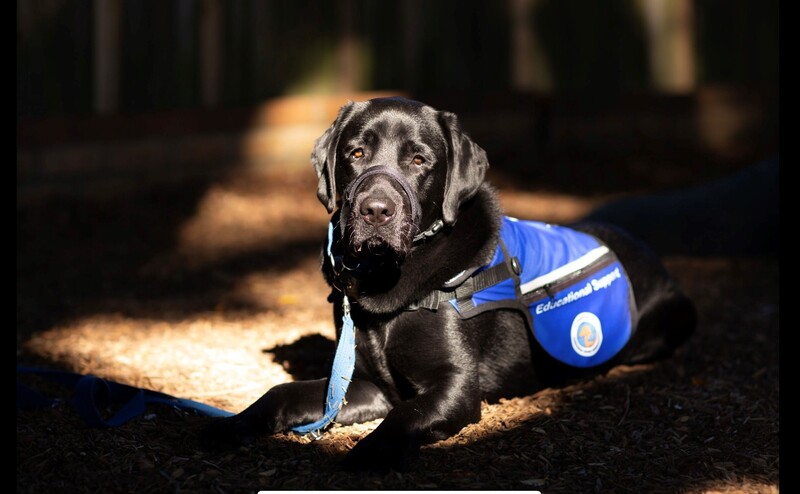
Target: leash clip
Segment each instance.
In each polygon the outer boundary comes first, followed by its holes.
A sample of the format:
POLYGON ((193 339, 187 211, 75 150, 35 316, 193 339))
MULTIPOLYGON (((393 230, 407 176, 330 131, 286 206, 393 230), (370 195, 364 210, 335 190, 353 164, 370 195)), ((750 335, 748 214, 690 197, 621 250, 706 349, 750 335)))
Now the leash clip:
POLYGON ((346 318, 350 316, 350 305, 349 300, 346 294, 344 294, 343 297, 342 308, 343 306, 343 314, 346 318))
POLYGON ((431 225, 428 229, 420 233, 413 238, 413 243, 424 241, 434 236, 443 228, 444 224, 443 219, 436 219, 431 225))

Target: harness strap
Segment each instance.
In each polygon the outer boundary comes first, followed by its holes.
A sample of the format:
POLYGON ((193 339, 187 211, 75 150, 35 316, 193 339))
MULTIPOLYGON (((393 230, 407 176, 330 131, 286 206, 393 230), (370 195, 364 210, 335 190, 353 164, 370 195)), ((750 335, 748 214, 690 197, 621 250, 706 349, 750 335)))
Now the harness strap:
POLYGON ((468 311, 474 307, 471 295, 511 278, 519 278, 519 263, 516 257, 511 258, 501 238, 499 244, 505 257, 503 261, 495 265, 469 277, 462 283, 453 289, 435 290, 422 299, 405 309, 411 311, 420 309, 437 310, 440 303, 455 300, 461 313, 468 311))

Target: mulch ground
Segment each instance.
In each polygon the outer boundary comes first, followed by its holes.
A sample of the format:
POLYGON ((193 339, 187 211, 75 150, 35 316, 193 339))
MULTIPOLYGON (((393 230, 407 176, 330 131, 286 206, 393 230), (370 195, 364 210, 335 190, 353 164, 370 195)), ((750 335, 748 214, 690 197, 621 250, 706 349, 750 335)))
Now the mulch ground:
MULTIPOLYGON (((697 334, 672 358, 652 365, 615 368, 607 375, 559 389, 483 405, 483 419, 448 440, 425 447, 410 471, 385 475, 344 473, 338 463, 353 445, 377 426, 377 422, 334 428, 319 441, 284 433, 226 452, 207 452, 198 447, 197 432, 209 419, 164 406, 151 405, 145 415, 115 429, 89 429, 67 403, 69 391, 33 378, 18 379, 45 393, 66 399, 52 408, 17 411, 16 492, 254 492, 261 489, 515 489, 548 492, 724 492, 771 493, 779 491, 779 418, 778 401, 779 261, 772 257, 718 257, 666 257, 667 267, 697 304, 700 320, 697 334)), ((308 172, 288 172, 255 178, 234 176, 211 184, 200 182, 88 200, 55 199, 17 209, 17 363, 86 373, 207 403, 236 413, 272 386, 290 380, 325 376, 335 347, 327 290, 318 271, 318 256, 327 216, 315 197, 316 181, 308 172)), ((562 223, 580 217, 608 198, 530 189, 496 175, 504 207, 512 215, 562 223)))

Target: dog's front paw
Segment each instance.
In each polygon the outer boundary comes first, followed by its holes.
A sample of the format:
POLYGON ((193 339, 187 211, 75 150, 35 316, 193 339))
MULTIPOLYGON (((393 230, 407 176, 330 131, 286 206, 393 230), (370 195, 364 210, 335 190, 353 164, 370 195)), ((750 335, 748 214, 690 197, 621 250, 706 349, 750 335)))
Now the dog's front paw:
POLYGON ((254 428, 250 425, 249 421, 238 416, 215 419, 200 432, 200 443, 202 447, 208 450, 233 449, 244 444, 248 444, 254 441, 256 434, 254 428))
POLYGON ((380 427, 358 442, 347 455, 344 461, 344 467, 350 471, 368 471, 382 473, 387 473, 391 470, 402 472, 408 469, 410 461, 417 457, 419 452, 419 444, 410 436, 401 432, 392 430, 387 427, 380 427))

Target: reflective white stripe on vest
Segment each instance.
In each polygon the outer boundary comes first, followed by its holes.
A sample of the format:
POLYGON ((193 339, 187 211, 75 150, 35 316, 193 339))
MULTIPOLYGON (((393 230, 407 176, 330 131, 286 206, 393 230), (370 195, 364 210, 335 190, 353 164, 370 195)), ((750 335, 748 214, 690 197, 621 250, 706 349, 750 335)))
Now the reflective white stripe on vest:
POLYGON ((560 267, 550 272, 520 285, 521 294, 525 294, 540 288, 549 283, 556 281, 566 275, 586 267, 610 251, 607 246, 600 246, 583 255, 579 258, 560 267))

